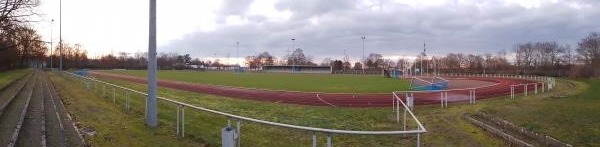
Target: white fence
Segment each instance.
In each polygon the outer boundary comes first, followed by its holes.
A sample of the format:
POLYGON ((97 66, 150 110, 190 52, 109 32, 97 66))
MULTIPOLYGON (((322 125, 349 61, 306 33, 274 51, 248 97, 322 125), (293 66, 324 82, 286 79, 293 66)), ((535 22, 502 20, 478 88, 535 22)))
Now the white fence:
MULTIPOLYGON (((533 91, 534 94, 538 94, 539 91, 544 92, 552 90, 556 85, 556 81, 554 77, 537 76, 525 75, 512 75, 490 74, 453 74, 451 73, 447 74, 439 74, 439 76, 444 77, 462 77, 485 78, 493 78, 518 79, 529 80, 533 82, 509 85, 506 87, 498 87, 503 89, 501 90, 506 90, 510 89, 510 98, 514 100, 516 93, 522 92, 524 96, 528 96, 529 91, 533 91)), ((427 90, 397 91, 393 92, 394 94, 394 99, 397 96, 403 96, 408 99, 409 96, 412 101, 418 98, 414 94, 420 94, 429 95, 428 98, 435 94, 439 94, 439 101, 441 108, 445 108, 448 106, 448 102, 449 98, 448 93, 450 93, 452 98, 457 99, 462 99, 456 97, 465 97, 464 100, 468 98, 469 104, 475 104, 477 97, 477 93, 479 89, 487 88, 495 85, 488 85, 488 86, 469 88, 458 89, 436 90, 427 90)), ((429 82, 415 77, 413 79, 417 79, 422 82, 429 82)), ((394 108, 396 101, 394 100, 392 105, 394 108)))
MULTIPOLYGON (((327 134, 327 146, 330 147, 333 145, 332 140, 332 136, 336 134, 363 135, 391 135, 416 136, 416 146, 421 146, 421 135, 427 132, 426 130, 408 106, 394 93, 395 100, 393 104, 397 105, 393 108, 397 110, 397 118, 399 124, 399 111, 401 107, 404 111, 403 122, 403 130, 399 131, 365 131, 343 130, 310 127, 306 126, 302 126, 273 122, 264 120, 241 116, 219 111, 193 105, 177 101, 162 97, 158 97, 159 102, 164 102, 176 105, 177 112, 176 131, 178 137, 184 137, 185 131, 185 113, 184 108, 191 108, 192 110, 219 115, 228 118, 227 126, 231 128, 231 120, 236 121, 236 130, 235 135, 237 146, 241 145, 240 140, 237 138, 241 137, 241 125, 242 121, 257 123, 266 125, 312 132, 312 146, 317 147, 317 140, 316 133, 323 133, 327 134), (415 120, 410 124, 407 123, 408 113, 410 115, 409 119, 415 120), (416 129, 406 129, 410 125, 415 125, 416 129)), ((116 103, 116 95, 117 89, 124 92, 125 100, 123 102, 126 110, 129 111, 131 107, 131 102, 130 97, 134 94, 140 95, 147 98, 147 94, 139 91, 117 85, 94 79, 77 75, 69 72, 64 72, 66 75, 80 79, 84 87, 90 90, 100 91, 101 86, 101 90, 102 96, 107 97, 110 92, 107 93, 107 87, 112 89, 112 99, 113 103, 116 103)))

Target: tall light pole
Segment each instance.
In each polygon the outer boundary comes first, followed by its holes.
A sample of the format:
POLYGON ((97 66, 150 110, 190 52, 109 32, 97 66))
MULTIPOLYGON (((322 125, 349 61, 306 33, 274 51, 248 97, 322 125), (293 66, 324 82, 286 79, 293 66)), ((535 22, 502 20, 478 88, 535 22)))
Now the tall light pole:
POLYGON ((239 42, 236 42, 236 63, 238 66, 239 67, 240 66, 239 61, 239 42))
POLYGON ((59 57, 60 55, 59 60, 59 70, 62 70, 63 66, 62 59, 62 47, 63 49, 62 42, 62 0, 60 0, 59 3, 59 57))
POLYGON ((420 65, 420 75, 423 75, 423 58, 427 55, 425 54, 426 50, 426 45, 424 41, 424 48, 422 49, 424 49, 421 55, 420 62, 421 62, 420 65))
POLYGON ((362 69, 362 74, 365 74, 366 58, 365 57, 365 41, 366 37, 364 36, 361 37, 363 46, 362 55, 363 64, 362 69))
MULTIPOLYGON (((295 50, 295 38, 293 38, 291 39, 292 43, 292 55, 295 50)), ((292 64, 293 65, 295 65, 297 61, 297 56, 295 56, 293 61, 292 64)))
POLYGON ((54 19, 52 19, 50 25, 50 29, 51 33, 50 38, 50 69, 54 68, 53 67, 53 25, 54 19))
POLYGON ((146 124, 150 127, 155 127, 158 125, 157 120, 157 97, 156 93, 157 89, 157 75, 156 46, 156 0, 150 0, 149 17, 149 36, 148 59, 148 97, 146 101, 146 124))

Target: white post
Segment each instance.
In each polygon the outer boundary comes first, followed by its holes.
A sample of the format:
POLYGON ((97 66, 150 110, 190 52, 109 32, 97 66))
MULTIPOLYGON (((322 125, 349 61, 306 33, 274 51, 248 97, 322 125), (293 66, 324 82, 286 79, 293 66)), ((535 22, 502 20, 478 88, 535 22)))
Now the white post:
POLYGON ((317 147, 317 139, 316 132, 313 131, 312 142, 312 147, 317 147))
POLYGON ((327 147, 332 147, 331 133, 327 133, 327 147))
POLYGON ((398 109, 396 109, 397 111, 396 110, 397 123, 401 122, 400 121, 399 114, 400 112, 399 111, 399 105, 400 107, 399 103, 401 102, 397 102, 396 105, 396 106, 398 109))
POLYGON ((440 92, 440 100, 441 108, 444 108, 444 93, 442 92, 440 92))
POLYGON ((116 94, 115 96, 116 90, 114 86, 113 87, 113 102, 115 105, 116 101, 116 94))
POLYGON ((445 105, 446 109, 448 104, 448 99, 447 92, 444 92, 445 105))
POLYGON ((177 104, 177 116, 176 129, 176 133, 177 135, 175 136, 179 136, 181 132, 180 129, 181 115, 180 113, 181 109, 181 105, 179 104, 177 104))
POLYGON ((524 96, 527 96, 527 91, 528 93, 527 87, 528 89, 528 84, 524 84, 524 96))
POLYGON ((104 83, 103 85, 102 88, 103 86, 102 90, 103 98, 106 98, 106 87, 105 89, 106 85, 104 83))
POLYGON ((417 147, 420 147, 421 143, 420 144, 421 133, 418 133, 417 136, 417 147))
POLYGON ((407 122, 406 124, 407 120, 406 117, 407 119, 407 112, 406 108, 404 109, 402 110, 404 110, 403 121, 403 130, 406 131, 407 126, 407 122))
POLYGON ((181 111, 181 128, 182 132, 181 133, 181 137, 184 137, 185 131, 185 108, 186 107, 182 106, 181 111))
POLYGON ((237 143, 237 147, 241 147, 241 137, 240 139, 241 135, 241 127, 240 129, 241 125, 241 121, 239 120, 237 120, 236 123, 237 131, 236 129, 237 133, 236 138, 237 143))
POLYGON ((511 92, 511 99, 514 99, 514 85, 510 85, 511 90, 510 88, 511 92))

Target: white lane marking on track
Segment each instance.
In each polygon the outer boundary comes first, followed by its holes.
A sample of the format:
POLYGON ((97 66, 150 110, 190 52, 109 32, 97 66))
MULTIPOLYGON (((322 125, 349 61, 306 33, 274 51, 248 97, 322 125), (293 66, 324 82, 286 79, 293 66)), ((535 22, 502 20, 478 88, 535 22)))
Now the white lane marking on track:
POLYGON ((336 107, 337 107, 337 106, 330 103, 326 101, 321 98, 320 97, 318 93, 317 95, 316 95, 319 100, 331 106, 336 107))

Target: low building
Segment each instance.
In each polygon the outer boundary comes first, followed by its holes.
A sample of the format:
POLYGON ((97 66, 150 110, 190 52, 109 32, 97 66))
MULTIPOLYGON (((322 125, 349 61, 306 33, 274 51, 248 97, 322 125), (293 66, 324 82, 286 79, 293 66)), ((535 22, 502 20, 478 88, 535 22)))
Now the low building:
POLYGON ((332 72, 332 67, 330 66, 319 66, 299 65, 270 65, 268 66, 263 66, 263 71, 266 72, 286 73, 310 73, 327 74, 331 74, 332 72))

